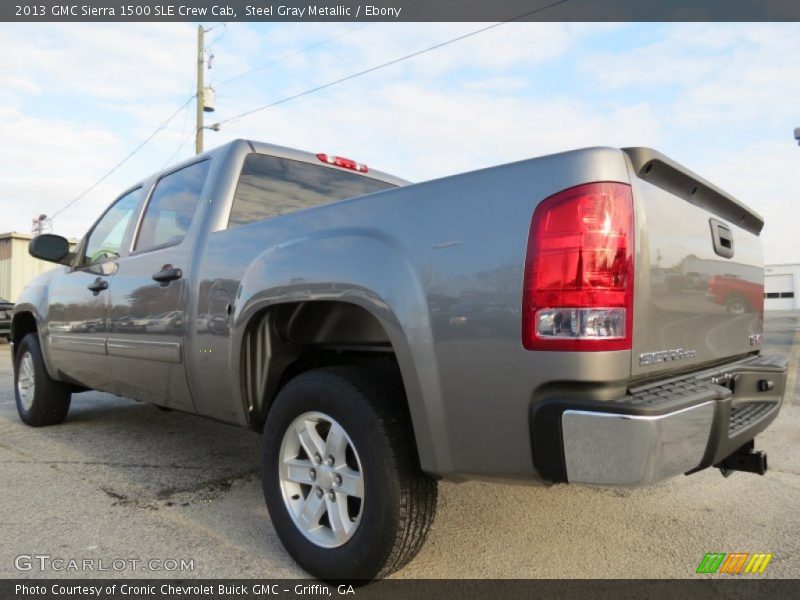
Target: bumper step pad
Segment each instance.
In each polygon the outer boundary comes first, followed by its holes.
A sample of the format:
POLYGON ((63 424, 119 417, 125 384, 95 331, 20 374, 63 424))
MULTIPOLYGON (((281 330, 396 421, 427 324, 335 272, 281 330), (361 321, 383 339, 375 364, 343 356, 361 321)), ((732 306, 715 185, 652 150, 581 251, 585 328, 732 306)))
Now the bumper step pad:
POLYGON ((728 429, 728 437, 732 438, 745 430, 773 411, 776 407, 778 403, 768 402, 750 402, 731 407, 728 429))
POLYGON ((688 379, 683 379, 664 383, 649 387, 643 388, 614 403, 632 407, 657 409, 663 405, 663 408, 674 409, 676 405, 693 405, 708 401, 719 400, 733 396, 730 389, 713 383, 688 379))

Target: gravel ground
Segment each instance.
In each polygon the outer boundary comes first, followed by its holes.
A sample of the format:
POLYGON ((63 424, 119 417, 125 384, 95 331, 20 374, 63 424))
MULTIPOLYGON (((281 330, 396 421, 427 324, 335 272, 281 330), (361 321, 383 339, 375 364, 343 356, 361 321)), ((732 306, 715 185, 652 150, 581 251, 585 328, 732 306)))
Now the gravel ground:
MULTIPOLYGON (((270 578, 307 576, 284 552, 266 513, 257 474, 259 436, 252 432, 94 392, 75 395, 69 419, 59 427, 32 429, 21 425, 14 406, 9 346, 1 345, 0 358, 0 577, 137 577, 270 578), (34 554, 69 559, 157 559, 194 559, 193 572, 144 571, 139 568, 100 573, 17 571, 15 557, 34 554)), ((441 484, 438 515, 428 541, 419 556, 396 577, 421 578, 499 577, 508 578, 692 577, 705 552, 772 552, 775 556, 764 576, 800 578, 800 414, 800 384, 797 376, 800 341, 800 313, 772 313, 766 320, 765 350, 792 356, 790 386, 781 416, 758 440, 758 447, 769 452, 770 473, 763 477, 739 473, 725 480, 715 469, 643 489, 605 489, 574 486, 532 487, 479 483, 441 484)))

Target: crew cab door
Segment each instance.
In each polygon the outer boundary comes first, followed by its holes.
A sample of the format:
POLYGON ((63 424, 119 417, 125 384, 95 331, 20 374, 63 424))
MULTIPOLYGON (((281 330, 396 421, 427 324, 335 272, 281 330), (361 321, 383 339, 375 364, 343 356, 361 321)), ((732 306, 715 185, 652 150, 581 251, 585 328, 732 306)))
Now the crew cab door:
POLYGON ((108 287, 117 267, 117 260, 143 192, 141 187, 122 195, 101 217, 93 227, 78 250, 80 255, 72 266, 55 275, 50 286, 47 325, 50 358, 54 367, 64 375, 87 387, 105 391, 115 391, 106 355, 108 287))
POLYGON ((117 394, 186 411, 194 411, 185 371, 185 306, 187 298, 187 282, 196 227, 200 212, 200 199, 210 164, 209 160, 203 160, 162 176, 155 184, 134 231, 129 253, 119 261, 109 292, 108 358, 117 394))

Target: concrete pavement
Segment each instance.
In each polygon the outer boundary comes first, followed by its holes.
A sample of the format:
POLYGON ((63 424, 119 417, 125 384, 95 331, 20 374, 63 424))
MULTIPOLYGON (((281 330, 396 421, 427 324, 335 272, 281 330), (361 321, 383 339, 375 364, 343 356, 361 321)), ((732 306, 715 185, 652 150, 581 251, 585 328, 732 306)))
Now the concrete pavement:
MULTIPOLYGON (((258 478, 258 435, 252 432, 94 392, 75 395, 68 420, 61 426, 33 430, 20 423, 14 406, 9 346, 0 345, 0 540, 0 577, 201 577, 206 578, 305 577, 283 549, 268 519, 258 478), (88 572, 17 570, 17 557, 36 554, 76 560, 156 560, 157 572, 127 566, 121 571, 88 572), (165 571, 163 560, 193 560, 192 571, 165 571)), ((775 556, 764 576, 800 577, 800 396, 797 356, 800 343, 800 313, 768 314, 764 350, 794 355, 789 392, 781 416, 757 441, 757 447, 768 451, 770 470, 765 477, 738 473, 725 480, 715 469, 643 489, 599 489, 566 485, 538 488, 481 483, 441 484, 438 515, 427 543, 415 561, 396 576, 419 578, 498 577, 692 577, 705 552, 772 552, 775 556)))

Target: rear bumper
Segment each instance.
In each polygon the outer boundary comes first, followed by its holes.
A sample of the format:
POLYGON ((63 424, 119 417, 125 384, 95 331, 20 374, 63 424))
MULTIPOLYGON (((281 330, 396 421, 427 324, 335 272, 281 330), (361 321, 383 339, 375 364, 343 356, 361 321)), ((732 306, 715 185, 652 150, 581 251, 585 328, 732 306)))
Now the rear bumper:
POLYGON ((779 412, 785 388, 787 360, 781 357, 755 356, 726 365, 632 389, 626 397, 613 401, 547 401, 533 410, 531 418, 535 463, 542 476, 553 481, 611 485, 647 485, 675 475, 692 472, 717 464, 750 441, 773 421, 779 412))

